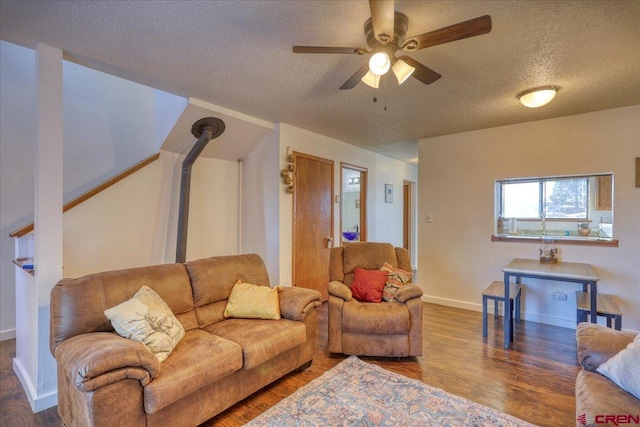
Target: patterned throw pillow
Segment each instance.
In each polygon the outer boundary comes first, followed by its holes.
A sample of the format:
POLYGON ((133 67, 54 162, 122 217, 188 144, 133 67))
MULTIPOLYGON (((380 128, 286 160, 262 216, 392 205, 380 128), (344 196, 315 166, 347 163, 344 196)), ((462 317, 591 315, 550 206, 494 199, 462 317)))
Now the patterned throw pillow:
POLYGON ((605 376, 624 390, 635 396, 636 398, 640 399, 640 333, 627 347, 599 367, 597 371, 605 376))
POLYGON ((385 262, 380 270, 387 272, 387 280, 383 290, 382 300, 387 301, 394 301, 398 289, 410 281, 413 275, 412 273, 392 266, 385 262))
POLYGON ((156 357, 161 362, 165 360, 185 334, 184 328, 174 315, 169 307, 156 292, 146 286, 142 286, 131 299, 104 311, 105 315, 111 322, 115 330, 120 336, 140 342, 146 346, 156 357))
POLYGON ((266 286, 260 286, 242 282, 238 280, 232 289, 225 308, 224 315, 225 318, 240 318, 279 320, 281 317, 278 293, 284 289, 280 285, 273 288, 266 286))
POLYGON ((355 299, 362 302, 369 302, 380 303, 382 299, 382 293, 387 277, 387 273, 380 270, 367 270, 358 267, 355 270, 354 280, 351 285, 352 294, 355 299))

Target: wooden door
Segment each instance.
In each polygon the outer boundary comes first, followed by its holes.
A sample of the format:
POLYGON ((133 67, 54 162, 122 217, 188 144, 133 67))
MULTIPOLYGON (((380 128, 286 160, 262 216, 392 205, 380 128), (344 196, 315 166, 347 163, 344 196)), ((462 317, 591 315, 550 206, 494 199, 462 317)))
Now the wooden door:
POLYGON ((322 294, 323 301, 328 300, 328 281, 329 257, 330 249, 328 243, 329 238, 334 245, 333 232, 333 161, 300 153, 294 152, 295 170, 295 190, 293 196, 293 285, 316 290, 322 294))
POLYGON ((409 251, 410 231, 411 231, 410 222, 411 219, 410 212, 411 201, 410 196, 410 184, 404 182, 403 189, 403 247, 409 251))

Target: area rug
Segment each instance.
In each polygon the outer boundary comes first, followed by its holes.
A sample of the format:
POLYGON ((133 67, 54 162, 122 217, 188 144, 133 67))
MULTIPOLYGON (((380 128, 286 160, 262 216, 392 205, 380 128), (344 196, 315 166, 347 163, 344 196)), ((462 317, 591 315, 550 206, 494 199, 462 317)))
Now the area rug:
POLYGON ((466 427, 475 426, 488 427, 533 426, 524 421, 425 384, 421 382, 386 370, 375 365, 364 362, 355 356, 351 356, 257 417, 246 425, 250 427, 265 426, 332 426, 359 427, 382 426, 455 426, 466 427))

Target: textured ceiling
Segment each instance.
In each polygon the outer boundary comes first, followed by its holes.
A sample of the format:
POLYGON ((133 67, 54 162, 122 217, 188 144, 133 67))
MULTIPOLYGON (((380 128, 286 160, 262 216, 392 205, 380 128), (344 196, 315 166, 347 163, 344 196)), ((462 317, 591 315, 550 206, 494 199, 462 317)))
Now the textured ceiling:
POLYGON ((143 84, 186 97, 192 97, 271 122, 283 122, 326 135, 400 160, 413 161, 417 158, 417 139, 630 105, 640 104, 640 1, 396 1, 394 9, 409 16, 408 37, 488 14, 492 17, 493 30, 488 34, 420 50, 409 55, 443 76, 429 87, 412 78, 399 87, 393 76, 386 77, 377 91, 363 84, 345 92, 338 89, 368 58, 354 55, 313 55, 292 53, 292 45, 345 46, 366 47, 363 25, 370 15, 368 1, 7 1, 0 1, 0 36, 3 40, 32 48, 40 41, 63 50, 66 59, 143 84), (538 109, 524 108, 516 98, 517 92, 547 83, 561 87, 553 103, 538 109))

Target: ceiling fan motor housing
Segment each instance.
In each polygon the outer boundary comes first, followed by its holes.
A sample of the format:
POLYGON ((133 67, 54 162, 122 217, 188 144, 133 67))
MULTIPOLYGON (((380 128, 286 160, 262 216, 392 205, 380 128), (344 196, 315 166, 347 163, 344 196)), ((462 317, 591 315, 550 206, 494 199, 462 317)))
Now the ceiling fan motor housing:
MULTIPOLYGON (((404 42, 408 28, 408 20, 407 16, 399 12, 395 12, 394 23, 394 40, 388 44, 394 44, 397 47, 401 46, 404 42)), ((382 44, 376 37, 373 27, 373 22, 370 17, 365 23, 364 28, 367 44, 372 49, 374 49, 382 44)))

